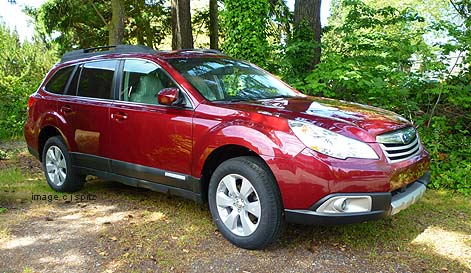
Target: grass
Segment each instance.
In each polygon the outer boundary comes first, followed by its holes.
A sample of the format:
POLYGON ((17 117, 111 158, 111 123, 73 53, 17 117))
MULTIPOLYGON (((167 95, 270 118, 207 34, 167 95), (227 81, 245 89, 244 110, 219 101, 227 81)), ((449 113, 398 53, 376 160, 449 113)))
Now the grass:
POLYGON ((31 201, 33 192, 35 194, 56 194, 47 184, 42 174, 27 174, 18 168, 14 167, 0 171, 0 191, 4 192, 0 196, 0 202, 24 202, 31 201))
MULTIPOLYGON (((435 272, 439 271, 460 272, 471 272, 471 199, 449 191, 428 190, 420 202, 392 217, 383 220, 358 224, 326 227, 288 225, 286 232, 274 246, 262 251, 248 251, 234 247, 219 234, 212 222, 207 206, 195 204, 194 202, 141 189, 136 189, 112 182, 104 182, 97 179, 91 179, 79 194, 93 194, 97 196, 97 200, 88 203, 113 204, 117 211, 110 211, 110 215, 116 213, 121 218, 109 224, 109 228, 101 230, 96 245, 97 253, 102 256, 106 267, 119 271, 188 271, 198 260, 198 266, 217 266, 216 271, 236 271, 230 268, 232 261, 260 266, 257 271, 276 271, 280 259, 287 257, 294 260, 307 261, 324 257, 326 251, 339 257, 348 257, 355 256, 357 261, 369 266, 361 271, 415 271, 435 272), (230 257, 227 261, 220 257, 230 257)), ((11 232, 18 223, 24 223, 32 215, 43 214, 45 210, 57 210, 62 201, 51 202, 46 206, 40 206, 31 201, 31 194, 57 194, 48 187, 41 173, 24 171, 22 167, 14 165, 0 171, 0 242, 8 239, 11 232), (31 213, 22 216, 7 209, 13 205, 26 207, 31 213)), ((11 160, 15 160, 14 154, 11 160)))
POLYGON ((385 258, 396 263, 409 263, 413 260, 420 261, 419 265, 426 269, 433 268, 433 272, 445 267, 453 272, 463 272, 463 268, 471 269, 471 238, 470 234, 471 228, 471 199, 445 191, 438 191, 428 190, 422 200, 413 206, 393 217, 379 221, 343 226, 330 227, 323 229, 321 235, 313 234, 314 240, 319 240, 324 244, 332 245, 358 252, 364 253, 372 262, 383 263, 385 258), (454 236, 456 240, 447 240, 446 236, 454 236), (435 246, 441 246, 442 250, 437 250, 435 246))

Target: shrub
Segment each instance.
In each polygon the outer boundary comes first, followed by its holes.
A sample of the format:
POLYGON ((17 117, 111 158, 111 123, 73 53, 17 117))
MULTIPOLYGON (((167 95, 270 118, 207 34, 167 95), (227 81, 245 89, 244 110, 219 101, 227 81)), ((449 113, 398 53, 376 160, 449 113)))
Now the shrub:
POLYGON ((33 93, 38 87, 47 71, 52 65, 55 59, 52 52, 45 47, 41 42, 20 42, 19 36, 16 32, 12 32, 3 25, 0 24, 0 48, 2 48, 0 55, 0 139, 11 138, 22 134, 23 125, 26 117, 26 107, 29 94, 33 93))

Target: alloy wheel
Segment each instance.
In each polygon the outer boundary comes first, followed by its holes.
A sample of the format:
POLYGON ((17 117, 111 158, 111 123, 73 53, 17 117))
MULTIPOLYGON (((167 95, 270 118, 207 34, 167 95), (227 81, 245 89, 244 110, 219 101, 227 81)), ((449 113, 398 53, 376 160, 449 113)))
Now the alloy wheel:
POLYGON ((240 236, 249 236, 256 230, 260 222, 261 214, 261 205, 258 194, 251 182, 243 176, 236 174, 229 174, 222 178, 218 186, 216 193, 216 204, 219 217, 226 227, 234 234, 240 236))
POLYGON ((50 146, 47 151, 45 161, 46 171, 49 179, 54 185, 59 186, 63 185, 66 179, 67 175, 67 170, 66 161, 64 155, 58 146, 50 146))

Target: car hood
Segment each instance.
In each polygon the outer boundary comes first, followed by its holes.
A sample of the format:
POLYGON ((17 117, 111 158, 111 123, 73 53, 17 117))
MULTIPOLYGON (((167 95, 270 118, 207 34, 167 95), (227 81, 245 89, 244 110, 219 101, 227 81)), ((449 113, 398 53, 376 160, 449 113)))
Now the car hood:
POLYGON ((236 102, 224 104, 230 108, 244 111, 255 112, 264 115, 276 116, 292 120, 303 120, 324 128, 330 130, 349 136, 353 136, 367 142, 374 142, 377 135, 412 125, 406 119, 395 113, 382 109, 370 106, 332 99, 306 96, 304 97, 267 99, 263 100, 236 102))

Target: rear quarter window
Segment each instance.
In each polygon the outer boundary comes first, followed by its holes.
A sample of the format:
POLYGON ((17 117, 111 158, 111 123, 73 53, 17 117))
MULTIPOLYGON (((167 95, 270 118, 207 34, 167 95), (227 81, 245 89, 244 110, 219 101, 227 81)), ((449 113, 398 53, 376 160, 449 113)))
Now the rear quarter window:
POLYGON ((70 66, 61 69, 55 73, 45 86, 45 90, 51 93, 58 94, 63 94, 67 83, 70 76, 74 68, 74 66, 70 66))

